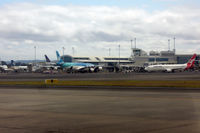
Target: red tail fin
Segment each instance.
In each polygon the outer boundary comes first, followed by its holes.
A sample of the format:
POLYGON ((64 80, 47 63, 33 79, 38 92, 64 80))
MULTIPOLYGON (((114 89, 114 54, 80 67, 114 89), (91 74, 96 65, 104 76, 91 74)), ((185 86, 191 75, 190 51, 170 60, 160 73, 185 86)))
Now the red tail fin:
POLYGON ((191 59, 187 62, 187 66, 186 69, 192 68, 194 65, 195 60, 196 56, 196 54, 194 54, 191 59))

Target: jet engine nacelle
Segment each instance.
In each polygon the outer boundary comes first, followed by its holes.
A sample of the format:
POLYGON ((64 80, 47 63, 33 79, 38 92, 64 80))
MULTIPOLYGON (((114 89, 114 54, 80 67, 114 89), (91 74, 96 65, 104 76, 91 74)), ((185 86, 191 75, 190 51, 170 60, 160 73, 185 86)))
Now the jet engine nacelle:
POLYGON ((95 66, 94 72, 97 72, 102 71, 103 68, 99 66, 97 66, 96 68, 95 66))
POLYGON ((91 67, 90 69, 89 67, 90 72, 94 72, 95 69, 91 67))

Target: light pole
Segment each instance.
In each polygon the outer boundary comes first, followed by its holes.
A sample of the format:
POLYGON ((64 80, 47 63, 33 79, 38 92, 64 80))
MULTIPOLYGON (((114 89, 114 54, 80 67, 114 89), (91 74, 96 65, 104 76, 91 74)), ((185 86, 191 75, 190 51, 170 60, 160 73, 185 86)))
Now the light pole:
POLYGON ((111 48, 109 48, 109 55, 110 57, 111 48))
POLYGON ((62 46, 63 52, 63 61, 64 59, 64 52, 65 48, 63 47, 62 46))
POLYGON ((176 38, 174 36, 174 55, 176 51, 175 44, 175 40, 176 38))
POLYGON ((34 46, 34 52, 35 64, 36 66, 36 46, 34 46))
POLYGON ((131 49, 133 48, 132 45, 132 41, 134 40, 131 40, 131 49))
POLYGON ((168 51, 170 51, 170 39, 168 39, 168 51))
POLYGON ((74 57, 74 47, 72 47, 72 53, 74 57))
POLYGON ((118 46, 119 48, 119 67, 120 65, 120 45, 118 46))
POLYGON ((136 48, 136 38, 134 39, 135 43, 135 50, 136 48))

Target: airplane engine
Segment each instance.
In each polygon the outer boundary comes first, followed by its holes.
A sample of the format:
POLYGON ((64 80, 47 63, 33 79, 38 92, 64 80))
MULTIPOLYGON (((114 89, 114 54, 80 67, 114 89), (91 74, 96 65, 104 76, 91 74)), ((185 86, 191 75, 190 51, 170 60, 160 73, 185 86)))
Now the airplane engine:
POLYGON ((165 70, 168 72, 172 72, 172 70, 170 69, 165 70))
POLYGON ((98 67, 99 71, 102 71, 103 69, 103 67, 98 67))
POLYGON ((94 72, 98 72, 103 70, 103 68, 98 66, 99 67, 96 67, 94 68, 94 72))
POLYGON ((94 72, 95 69, 93 68, 88 69, 91 71, 89 72, 94 72))

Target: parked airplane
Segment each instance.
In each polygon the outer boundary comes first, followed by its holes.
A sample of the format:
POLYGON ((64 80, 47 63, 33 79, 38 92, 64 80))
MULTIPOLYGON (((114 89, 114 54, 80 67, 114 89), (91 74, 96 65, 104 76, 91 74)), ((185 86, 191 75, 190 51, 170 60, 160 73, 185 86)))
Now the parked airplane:
POLYGON ((0 72, 13 72, 13 69, 7 67, 9 66, 6 65, 0 65, 0 72))
POLYGON ((192 57, 187 63, 183 64, 168 64, 160 65, 162 64, 158 65, 152 65, 145 67, 145 70, 149 72, 156 71, 162 71, 169 72, 173 72, 177 70, 184 71, 182 70, 187 70, 193 67, 194 65, 195 60, 196 56, 196 55, 195 53, 192 57))
POLYGON ((57 65, 59 65, 64 69, 69 69, 74 71, 83 72, 85 71, 96 72, 102 69, 102 67, 96 66, 93 64, 89 63, 73 62, 65 62, 62 60, 58 51, 56 51, 57 58, 59 61, 58 60, 57 65))
POLYGON ((54 62, 53 62, 49 59, 47 55, 45 55, 45 59, 46 61, 44 66, 47 68, 50 68, 56 70, 61 66, 59 66, 54 62))
POLYGON ((11 60, 11 69, 13 69, 13 71, 18 72, 20 71, 21 73, 21 71, 26 72, 28 71, 28 66, 22 65, 16 66, 14 60, 11 60))
POLYGON ((46 54, 45 56, 44 54, 45 60, 45 62, 41 62, 34 64, 33 63, 32 70, 34 72, 43 72, 47 70, 51 70, 49 71, 53 70, 57 70, 60 66, 56 65, 56 63, 51 61, 46 54))

